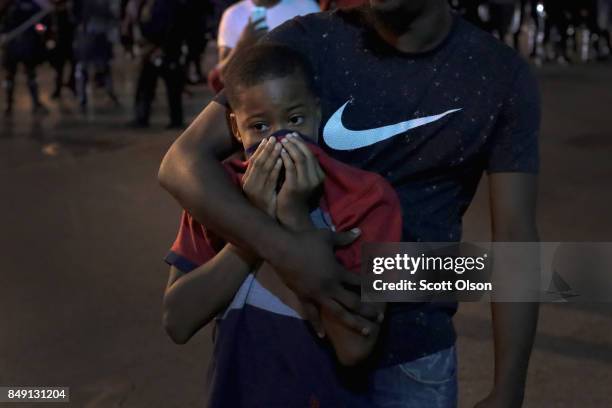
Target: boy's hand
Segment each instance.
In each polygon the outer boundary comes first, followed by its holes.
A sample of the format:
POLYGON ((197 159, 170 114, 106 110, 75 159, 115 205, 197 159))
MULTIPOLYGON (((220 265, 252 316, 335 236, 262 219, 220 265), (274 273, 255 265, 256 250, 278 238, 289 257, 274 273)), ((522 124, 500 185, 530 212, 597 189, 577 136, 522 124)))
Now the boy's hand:
POLYGON ((309 201, 321 186, 326 177, 316 158, 307 146, 296 133, 288 134, 281 142, 282 146, 281 157, 285 170, 285 179, 278 194, 276 216, 281 223, 288 226, 296 226, 303 225, 305 229, 310 225, 309 218, 309 201))
POLYGON ((276 188, 279 176, 283 163, 280 157, 281 144, 276 142, 274 138, 270 138, 262 141, 253 155, 249 160, 248 166, 242 180, 244 193, 252 204, 274 218, 276 217, 277 203, 277 197, 276 188))

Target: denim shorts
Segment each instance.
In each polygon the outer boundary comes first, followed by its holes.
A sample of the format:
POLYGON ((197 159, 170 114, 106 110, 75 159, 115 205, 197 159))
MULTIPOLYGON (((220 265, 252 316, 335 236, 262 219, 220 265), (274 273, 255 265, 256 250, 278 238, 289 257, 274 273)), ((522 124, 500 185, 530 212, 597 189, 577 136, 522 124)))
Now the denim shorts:
POLYGON ((457 359, 455 346, 418 359, 413 361, 374 371, 370 376, 369 387, 369 398, 373 407, 390 408, 422 408, 457 408, 458 393, 457 378, 457 359))

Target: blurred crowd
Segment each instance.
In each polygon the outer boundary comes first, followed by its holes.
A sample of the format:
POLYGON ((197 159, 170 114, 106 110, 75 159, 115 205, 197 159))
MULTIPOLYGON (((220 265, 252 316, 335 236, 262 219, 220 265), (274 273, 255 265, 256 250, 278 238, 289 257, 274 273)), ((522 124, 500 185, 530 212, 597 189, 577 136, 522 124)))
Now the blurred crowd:
MULTIPOLYGON (((60 99, 65 90, 72 94, 84 112, 88 110, 88 89, 93 86, 103 89, 111 104, 120 105, 114 89, 112 63, 120 43, 122 52, 139 61, 131 126, 148 127, 158 79, 162 80, 166 89, 170 128, 184 127, 182 96, 190 90, 186 85, 207 84, 215 93, 222 89, 224 68, 236 52, 254 43, 268 31, 296 16, 324 10, 359 6, 368 0, 41 0, 0 0, 0 45, 4 75, 5 115, 10 116, 13 112, 16 77, 19 66, 23 67, 34 113, 47 113, 47 107, 41 102, 37 78, 37 68, 46 62, 54 69, 54 85, 50 93, 51 99, 60 99), (202 69, 203 55, 210 40, 215 42, 218 61, 208 73, 202 69)), ((608 58, 611 49, 609 28, 612 21, 612 0, 449 0, 454 8, 467 19, 529 56, 538 64, 549 62, 564 64, 608 58)))
POLYGON ((611 48, 610 39, 610 26, 612 22, 612 0, 451 0, 451 4, 471 22, 492 33, 505 42, 524 52, 533 59, 535 63, 554 62, 565 64, 576 62, 584 62, 596 59, 604 60, 609 58, 611 48))

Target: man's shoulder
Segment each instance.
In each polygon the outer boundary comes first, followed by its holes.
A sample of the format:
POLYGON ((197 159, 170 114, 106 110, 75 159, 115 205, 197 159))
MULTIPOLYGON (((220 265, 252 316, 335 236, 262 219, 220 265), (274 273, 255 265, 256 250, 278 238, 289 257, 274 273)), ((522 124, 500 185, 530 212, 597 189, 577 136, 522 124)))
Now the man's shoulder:
POLYGON ((329 11, 321 11, 297 16, 288 21, 283 25, 294 28, 313 35, 318 34, 323 40, 327 39, 329 33, 330 33, 334 30, 340 29, 348 23, 346 16, 346 11, 338 10, 333 10, 329 11))
POLYGON ((457 16, 457 35, 458 47, 467 58, 477 64, 479 71, 488 72, 490 78, 504 78, 510 80, 515 76, 518 71, 530 71, 529 63, 522 57, 518 51, 498 39, 491 34, 472 24, 461 17, 457 16))
POLYGON ((517 51, 488 32, 474 25, 463 18, 457 15, 457 20, 458 30, 461 36, 461 41, 465 41, 465 46, 469 49, 478 51, 483 54, 487 54, 494 58, 501 59, 504 61, 510 61, 518 63, 523 59, 517 51))

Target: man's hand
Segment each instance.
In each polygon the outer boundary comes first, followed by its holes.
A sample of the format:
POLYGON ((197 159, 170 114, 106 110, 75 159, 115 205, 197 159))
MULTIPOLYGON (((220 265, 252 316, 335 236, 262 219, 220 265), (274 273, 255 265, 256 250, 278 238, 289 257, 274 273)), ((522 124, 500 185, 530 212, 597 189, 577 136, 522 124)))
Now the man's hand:
POLYGON ((285 179, 279 192, 277 204, 277 218, 283 224, 297 230, 308 228, 311 224, 309 220, 309 202, 321 187, 325 177, 324 173, 315 157, 310 150, 297 134, 293 133, 288 135, 281 143, 283 147, 281 157, 285 170, 285 179))
POLYGON ((320 337, 324 336, 319 309, 325 309, 327 313, 335 315, 342 324, 364 335, 372 333, 376 326, 375 319, 380 319, 380 311, 372 305, 362 305, 358 295, 346 288, 346 286, 360 286, 360 278, 347 271, 338 263, 333 252, 333 247, 349 245, 359 236, 359 230, 337 233, 313 228, 309 215, 309 201, 321 186, 325 176, 316 158, 302 140, 295 134, 289 134, 278 146, 282 145, 281 156, 285 171, 285 179, 279 192, 276 203, 276 217, 294 235, 286 243, 282 256, 270 260, 284 282, 295 292, 302 302, 306 316, 320 337))
POLYGON ((279 156, 282 146, 278 143, 269 143, 269 139, 263 141, 249 160, 248 167, 242 179, 244 193, 252 204, 272 217, 276 218, 277 202, 277 197, 276 188, 280 172, 283 162, 279 156))
POLYGON ((338 318, 340 322, 352 329, 365 335, 369 335, 375 328, 375 321, 380 318, 378 310, 370 305, 361 302, 359 295, 347 289, 346 286, 360 286, 360 277, 348 271, 339 264, 333 252, 333 247, 348 245, 356 239, 360 232, 356 230, 340 233, 335 233, 328 230, 309 230, 296 233, 292 233, 292 238, 288 239, 277 255, 269 260, 285 283, 295 292, 302 302, 306 316, 320 337, 325 334, 320 319, 319 306, 324 308, 338 318))
POLYGON ((494 388, 494 390, 484 399, 476 404, 474 408, 519 408, 522 406, 523 396, 523 387, 517 387, 515 395, 503 395, 501 392, 494 388))

